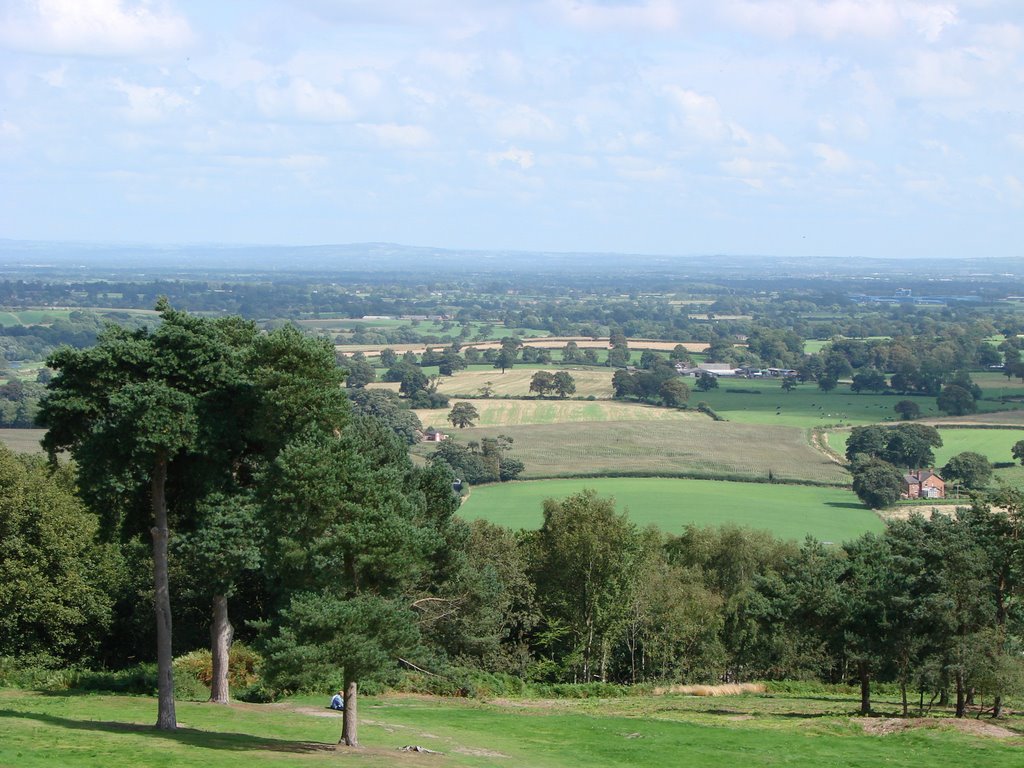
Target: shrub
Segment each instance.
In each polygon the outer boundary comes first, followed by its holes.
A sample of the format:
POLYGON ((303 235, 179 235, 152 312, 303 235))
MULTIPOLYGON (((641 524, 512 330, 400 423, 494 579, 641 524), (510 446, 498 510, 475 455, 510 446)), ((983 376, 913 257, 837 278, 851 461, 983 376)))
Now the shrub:
MULTIPOLYGON (((238 642, 230 646, 228 680, 230 688, 239 689, 248 689, 260 682, 263 660, 257 652, 243 643, 238 642)), ((197 649, 174 660, 175 673, 181 672, 209 689, 212 683, 212 655, 209 649, 197 649)))

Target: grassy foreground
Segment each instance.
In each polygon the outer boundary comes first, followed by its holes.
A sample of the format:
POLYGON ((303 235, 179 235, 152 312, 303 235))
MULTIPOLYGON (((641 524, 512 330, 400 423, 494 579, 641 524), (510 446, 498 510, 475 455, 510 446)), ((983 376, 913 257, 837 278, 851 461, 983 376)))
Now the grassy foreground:
MULTIPOLYGON (((856 697, 740 695, 705 699, 673 695, 605 700, 509 701, 484 702, 416 697, 362 698, 359 750, 336 748, 341 719, 324 709, 324 701, 299 699, 273 705, 233 705, 229 708, 181 701, 177 708, 182 729, 169 735, 152 729, 156 702, 150 697, 32 693, 0 690, 0 765, 24 768, 63 768, 147 766, 224 767, 328 766, 340 763, 364 766, 629 766, 698 765, 704 768, 723 766, 854 766, 983 765, 989 768, 1021 765, 1024 725, 1018 717, 995 726, 936 719, 913 722, 852 718, 857 706, 856 697), (443 754, 417 754, 399 751, 404 745, 419 745, 443 754)), ((895 706, 883 703, 881 709, 893 715, 895 706)))
POLYGON ((481 518, 513 528, 539 528, 542 521, 542 503, 546 498, 562 498, 590 487, 601 496, 614 496, 619 510, 627 512, 631 520, 642 526, 653 525, 667 532, 679 533, 686 524, 714 526, 730 523, 770 531, 780 538, 800 540, 809 534, 823 541, 840 542, 855 538, 868 531, 879 532, 884 528, 882 521, 860 503, 852 492, 844 489, 759 483, 659 478, 594 478, 586 479, 527 481, 475 487, 458 514, 468 519, 481 518))

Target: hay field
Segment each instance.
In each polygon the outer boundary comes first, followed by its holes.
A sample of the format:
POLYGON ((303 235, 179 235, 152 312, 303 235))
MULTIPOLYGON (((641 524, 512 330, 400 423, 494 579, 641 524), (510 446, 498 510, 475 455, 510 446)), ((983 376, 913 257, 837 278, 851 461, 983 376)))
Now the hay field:
MULTIPOLYGON (((514 438, 511 454, 526 463, 523 479, 559 477, 632 475, 690 476, 730 479, 766 479, 770 471, 779 481, 808 482, 843 486, 849 483, 849 476, 843 468, 812 447, 806 430, 796 427, 753 425, 705 420, 679 420, 675 421, 633 421, 476 427, 453 431, 453 438, 462 442, 505 434, 514 438)), ((427 456, 434 448, 420 444, 413 451, 427 456)))
POLYGON ((964 425, 988 425, 1024 428, 1024 409, 1019 410, 999 411, 987 413, 979 413, 956 417, 952 416, 943 416, 926 419, 922 422, 939 427, 945 424, 964 425))
MULTIPOLYGON (((494 396, 530 396, 529 388, 532 377, 541 368, 513 368, 506 370, 504 374, 498 369, 492 369, 460 371, 451 377, 443 377, 439 384, 438 390, 451 396, 466 395, 479 395, 481 387, 487 382, 491 382, 494 396)), ((597 398, 611 398, 613 393, 611 383, 613 369, 568 369, 576 384, 576 397, 584 397, 592 395, 597 398)), ((553 372, 566 369, 547 369, 553 372)))
POLYGON ((41 429, 3 428, 0 431, 0 442, 13 451, 19 453, 39 454, 43 452, 40 442, 47 430, 41 429))
POLYGON ((483 519, 517 529, 535 529, 541 526, 543 501, 548 498, 563 498, 589 488, 603 497, 614 497, 618 511, 623 511, 639 526, 652 525, 669 533, 681 533, 685 525, 712 526, 734 524, 769 531, 782 538, 800 540, 811 534, 820 540, 838 543, 854 538, 868 531, 879 532, 885 527, 880 518, 862 505, 851 491, 845 489, 707 480, 656 478, 591 478, 522 481, 474 487, 458 513, 466 519, 483 519))
MULTIPOLYGON (((536 400, 475 399, 470 401, 480 414, 475 426, 514 426, 530 424, 625 421, 708 421, 708 417, 696 411, 687 411, 614 401, 536 400)), ((430 410, 420 410, 416 412, 424 426, 433 425, 439 428, 446 423, 450 408, 430 410)))

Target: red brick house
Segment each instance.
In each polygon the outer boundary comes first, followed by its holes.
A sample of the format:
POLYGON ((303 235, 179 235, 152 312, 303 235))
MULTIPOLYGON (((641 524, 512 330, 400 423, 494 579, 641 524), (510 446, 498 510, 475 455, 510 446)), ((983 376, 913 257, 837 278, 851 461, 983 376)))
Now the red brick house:
POLYGON ((901 497, 911 499, 921 498, 932 499, 938 499, 945 498, 945 484, 943 479, 932 470, 923 470, 917 469, 904 474, 901 497))

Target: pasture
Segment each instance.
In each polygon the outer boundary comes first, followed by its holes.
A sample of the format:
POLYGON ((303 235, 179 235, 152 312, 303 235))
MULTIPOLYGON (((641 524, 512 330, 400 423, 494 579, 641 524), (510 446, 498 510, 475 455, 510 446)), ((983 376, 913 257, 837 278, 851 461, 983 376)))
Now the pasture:
POLYGON ((814 383, 802 383, 790 392, 782 391, 780 379, 759 379, 721 378, 718 388, 705 392, 697 390, 693 379, 685 380, 692 390, 689 401, 691 405, 704 400, 721 416, 729 420, 749 424, 781 424, 793 426, 809 427, 841 424, 856 425, 895 420, 894 404, 902 399, 911 399, 918 403, 924 415, 938 414, 934 397, 898 397, 891 395, 861 394, 850 392, 848 385, 842 384, 831 392, 821 392, 814 383), (730 389, 747 391, 729 393, 730 389))
POLYGON ((592 478, 510 482, 474 487, 458 513, 466 519, 483 519, 516 529, 535 529, 541 526, 543 500, 550 498, 563 498, 587 488, 593 489, 601 496, 614 498, 618 509, 639 526, 653 525, 666 532, 679 534, 685 525, 714 526, 733 524, 769 531, 780 538, 799 540, 810 534, 820 540, 840 543, 869 531, 880 532, 884 526, 878 516, 863 506, 852 492, 844 489, 774 484, 667 478, 592 478))
MULTIPOLYGON (((972 451, 987 457, 991 463, 1012 461, 1011 448, 1014 443, 1024 438, 1024 429, 960 428, 943 428, 939 426, 939 432, 944 444, 934 451, 936 459, 935 466, 941 467, 947 463, 952 456, 965 451, 972 451)), ((1012 483, 1019 483, 1024 480, 1024 467, 1016 465, 1012 467, 995 469, 994 477, 1012 483)), ((827 433, 828 446, 844 456, 849 431, 844 430, 827 433)))
MULTIPOLYGON (((666 477, 679 476, 730 479, 767 480, 770 471, 776 480, 842 486, 849 482, 849 476, 843 468, 812 447, 805 430, 793 427, 699 420, 589 422, 465 428, 453 431, 453 439, 464 442, 505 434, 514 439, 510 454, 526 463, 522 479, 561 477, 645 475, 666 477)), ((422 443, 412 450, 426 456, 434 449, 422 443)))
MULTIPOLYGON (((184 701, 177 703, 182 728, 170 734, 152 729, 156 701, 152 697, 0 690, 0 717, 4 735, 0 742, 0 765, 27 768, 133 768, 138 765, 207 768, 310 766, 317 768, 349 763, 364 766, 452 767, 533 766, 540 768, 575 768, 579 766, 666 766, 692 763, 703 768, 742 766, 886 766, 910 768, 925 764, 983 765, 987 768, 1009 768, 1020 764, 1023 726, 1018 715, 994 725, 971 720, 954 723, 947 716, 907 721, 853 717, 858 705, 854 694, 838 693, 801 697, 777 693, 698 697, 677 694, 577 700, 502 699, 489 701, 412 696, 360 697, 360 749, 336 748, 341 718, 325 709, 323 698, 299 697, 268 705, 235 704, 227 707, 184 701), (419 754, 401 751, 407 745, 420 745, 438 754, 419 754)), ((896 702, 878 697, 879 708, 884 716, 896 713, 896 702)))
MULTIPOLYGON (((709 417, 698 412, 673 409, 616 401, 475 399, 470 401, 480 414, 476 426, 516 426, 530 424, 625 421, 707 421, 709 417)), ((446 424, 450 408, 430 410, 417 410, 416 412, 424 426, 432 425, 438 428, 446 424)))

